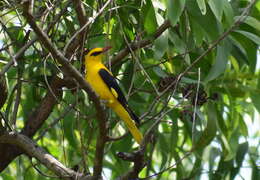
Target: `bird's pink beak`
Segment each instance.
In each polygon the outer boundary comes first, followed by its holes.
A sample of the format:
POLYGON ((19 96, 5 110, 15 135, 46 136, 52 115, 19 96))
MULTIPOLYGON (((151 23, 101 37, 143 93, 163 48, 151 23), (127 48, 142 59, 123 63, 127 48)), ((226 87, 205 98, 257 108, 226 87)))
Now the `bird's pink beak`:
POLYGON ((103 48, 102 51, 103 53, 107 51, 112 48, 111 46, 107 46, 103 48))

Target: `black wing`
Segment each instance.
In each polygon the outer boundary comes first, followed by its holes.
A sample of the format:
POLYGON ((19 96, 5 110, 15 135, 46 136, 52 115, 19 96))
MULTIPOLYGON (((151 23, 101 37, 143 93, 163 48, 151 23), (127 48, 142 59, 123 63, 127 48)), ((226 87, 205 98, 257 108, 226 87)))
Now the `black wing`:
POLYGON ((99 71, 99 75, 100 75, 102 79, 108 87, 112 94, 115 94, 111 91, 115 91, 117 94, 117 99, 121 104, 128 112, 133 120, 135 120, 135 121, 138 125, 140 121, 139 119, 128 106, 128 104, 123 93, 120 88, 115 78, 105 69, 100 69, 99 71))

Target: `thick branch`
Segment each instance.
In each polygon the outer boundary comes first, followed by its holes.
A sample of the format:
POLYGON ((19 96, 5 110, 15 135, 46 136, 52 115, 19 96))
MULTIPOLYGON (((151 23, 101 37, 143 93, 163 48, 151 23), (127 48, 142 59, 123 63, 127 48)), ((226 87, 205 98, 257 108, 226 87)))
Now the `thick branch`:
POLYGON ((105 9, 112 1, 113 0, 108 0, 100 10, 91 18, 89 18, 89 20, 75 33, 74 34, 69 40, 64 49, 64 50, 66 53, 69 46, 70 46, 71 42, 73 42, 76 37, 78 37, 79 34, 86 30, 86 27, 87 29, 89 25, 93 23, 95 19, 101 15, 105 9))
POLYGON ((120 180, 137 179, 138 179, 138 175, 141 170, 145 167, 144 158, 144 149, 138 149, 140 150, 130 153, 128 153, 120 152, 116 155, 120 158, 126 161, 130 161, 134 163, 134 165, 132 169, 130 170, 125 174, 119 178, 120 180))
MULTIPOLYGON (((61 88, 65 83, 65 81, 57 77, 51 82, 50 88, 51 86, 51 92, 50 89, 43 99, 41 103, 29 117, 21 133, 31 138, 37 131, 42 125, 44 122, 49 116, 53 109, 53 107, 58 103, 54 99, 58 97, 59 98, 62 94, 61 88)), ((23 152, 16 147, 12 145, 0 143, 0 156, 1 154, 0 163, 0 172, 5 169, 12 160, 22 153, 23 152)))
POLYGON ((83 177, 83 175, 76 172, 66 167, 60 162, 36 144, 29 138, 27 136, 13 132, 8 132, 10 133, 5 133, 1 136, 0 137, 0 143, 11 144, 16 146, 23 150, 26 154, 30 156, 35 158, 53 172, 59 177, 63 179, 68 179, 68 180, 72 178, 75 179, 83 179, 84 178, 86 180, 91 178, 89 177, 83 177))
POLYGON ((52 81, 50 85, 50 89, 47 93, 43 99, 41 103, 36 109, 30 116, 26 122, 25 126, 21 132, 23 134, 31 138, 43 124, 45 121, 49 116, 53 110, 54 106, 58 103, 57 100, 58 99, 62 96, 62 92, 61 88, 66 84, 66 81, 56 76, 52 81))
POLYGON ((72 1, 75 7, 76 13, 77 13, 77 17, 79 21, 81 27, 83 27, 87 20, 86 13, 85 14, 86 10, 85 11, 84 7, 81 0, 74 0, 72 1))
POLYGON ((4 105, 8 95, 8 91, 7 90, 5 77, 1 76, 0 77, 0 109, 1 109, 3 105, 4 105))
MULTIPOLYGON (((100 119, 99 122, 99 135, 96 144, 95 160, 94 163, 94 170, 93 175, 94 179, 98 179, 101 176, 103 164, 104 151, 106 142, 107 142, 107 134, 108 134, 106 119, 107 119, 106 114, 103 114, 106 116, 102 117, 97 117, 100 119)), ((99 114, 96 115, 99 116, 104 116, 100 114, 99 114)))

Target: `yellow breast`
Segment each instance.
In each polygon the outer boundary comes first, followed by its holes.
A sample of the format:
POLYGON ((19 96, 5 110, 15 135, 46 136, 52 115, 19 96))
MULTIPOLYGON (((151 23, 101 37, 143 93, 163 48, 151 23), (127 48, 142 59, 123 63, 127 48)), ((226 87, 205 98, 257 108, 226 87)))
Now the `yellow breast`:
POLYGON ((98 73, 101 68, 107 68, 102 64, 96 64, 92 66, 90 67, 92 68, 87 68, 87 70, 85 78, 88 83, 89 83, 92 88, 97 94, 100 98, 100 99, 108 101, 109 104, 113 103, 116 99, 115 98, 111 92, 98 73))

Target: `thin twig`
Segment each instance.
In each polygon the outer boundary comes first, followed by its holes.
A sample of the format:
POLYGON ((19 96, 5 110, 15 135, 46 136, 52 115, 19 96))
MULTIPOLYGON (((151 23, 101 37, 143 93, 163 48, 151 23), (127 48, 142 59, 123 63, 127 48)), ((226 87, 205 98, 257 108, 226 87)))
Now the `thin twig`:
POLYGON ((150 176, 144 178, 140 178, 140 180, 148 180, 165 172, 173 168, 178 164, 188 157, 189 156, 190 156, 193 151, 194 150, 192 150, 188 152, 181 158, 172 165, 162 170, 161 171, 154 174, 150 176))
POLYGON ((194 109, 193 113, 192 122, 192 144, 194 144, 195 132, 196 120, 197 104, 199 91, 200 85, 200 68, 198 68, 198 79, 196 92, 195 101, 194 109))
MULTIPOLYGON (((84 8, 83 3, 81 0, 74 0, 73 3, 75 7, 76 12, 78 20, 79 20, 80 27, 82 28, 85 24, 87 22, 86 11, 84 8)), ((82 59, 84 54, 84 47, 86 38, 86 34, 88 34, 88 29, 90 28, 86 27, 81 33, 80 31, 79 37, 80 41, 79 45, 80 55, 78 58, 78 59, 82 59)), ((81 63, 83 62, 81 61, 80 61, 81 63)))
MULTIPOLYGON (((38 39, 39 38, 35 37, 27 43, 21 48, 18 51, 13 57, 13 59, 18 60, 19 60, 19 59, 29 47, 33 45, 38 39)), ((67 2, 65 6, 61 11, 60 13, 55 16, 53 21, 49 24, 46 30, 47 34, 48 34, 51 29, 57 22, 66 11, 67 8, 71 2, 69 2, 71 1, 67 2)), ((0 73, 0 77, 1 76, 6 73, 9 69, 14 63, 14 61, 12 60, 8 62, 2 69, 0 73)))
POLYGON ((111 64, 113 65, 118 63, 125 57, 130 53, 130 48, 133 52, 134 51, 141 48, 145 47, 150 44, 157 38, 167 29, 170 27, 171 27, 170 22, 169 20, 166 20, 156 31, 151 37, 141 40, 137 42, 132 42, 130 45, 131 48, 127 47, 120 51, 119 51, 117 55, 110 60, 112 61, 111 64))
POLYGON ((46 68, 46 60, 47 60, 49 56, 51 56, 50 52, 45 58, 43 61, 43 64, 44 68, 43 69, 44 79, 49 91, 50 91, 53 96, 57 102, 59 102, 59 98, 56 96, 51 87, 47 77, 46 68))
POLYGON ((22 74, 22 69, 20 69, 24 67, 18 67, 18 78, 17 82, 16 97, 13 111, 13 115, 11 121, 11 125, 12 125, 14 130, 16 131, 16 124, 17 114, 21 98, 22 88, 22 80, 21 82, 22 74))
POLYGON ((32 158, 30 158, 30 161, 32 166, 41 176, 51 178, 56 178, 57 179, 61 177, 58 176, 54 176, 48 175, 42 172, 37 166, 35 166, 37 165, 32 162, 32 158))
POLYGON ((245 20, 248 15, 249 12, 256 1, 257 0, 252 0, 249 4, 244 10, 237 20, 235 22, 228 30, 223 33, 222 34, 219 38, 212 43, 207 50, 203 52, 200 56, 193 61, 190 66, 185 69, 180 75, 180 78, 182 78, 187 72, 191 70, 191 68, 195 66, 198 62, 212 50, 223 40, 236 28, 245 20))
POLYGON ((75 33, 74 34, 70 39, 66 45, 64 49, 64 52, 66 52, 69 46, 74 39, 83 31, 91 24, 95 21, 95 19, 101 15, 105 9, 113 0, 108 0, 105 4, 93 17, 89 18, 88 22, 85 23, 84 26, 83 26, 75 33))
MULTIPOLYGON (((15 59, 19 59, 20 56, 23 55, 23 54, 30 46, 36 42, 37 38, 35 38, 33 39, 26 44, 21 48, 19 50, 14 56, 13 58, 15 59)), ((6 73, 9 69, 14 63, 14 61, 12 60, 8 62, 2 69, 0 73, 0 77, 1 76, 6 73)))
POLYGON ((35 141, 38 141, 51 129, 62 119, 65 118, 68 113, 72 111, 71 110, 75 107, 75 104, 70 104, 61 115, 57 118, 53 120, 53 122, 44 129, 42 131, 36 139, 35 137, 35 141))

